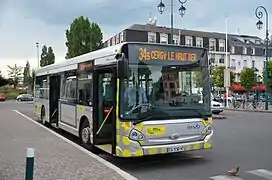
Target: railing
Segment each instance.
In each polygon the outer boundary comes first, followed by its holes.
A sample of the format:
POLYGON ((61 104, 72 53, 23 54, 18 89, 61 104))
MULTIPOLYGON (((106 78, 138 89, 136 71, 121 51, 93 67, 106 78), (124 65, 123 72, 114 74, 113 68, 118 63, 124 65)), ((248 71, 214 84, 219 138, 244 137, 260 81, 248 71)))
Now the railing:
POLYGON ((264 101, 248 100, 241 100, 233 99, 233 100, 229 105, 230 108, 235 109, 252 110, 258 110, 256 111, 261 110, 265 110, 265 103, 264 101))

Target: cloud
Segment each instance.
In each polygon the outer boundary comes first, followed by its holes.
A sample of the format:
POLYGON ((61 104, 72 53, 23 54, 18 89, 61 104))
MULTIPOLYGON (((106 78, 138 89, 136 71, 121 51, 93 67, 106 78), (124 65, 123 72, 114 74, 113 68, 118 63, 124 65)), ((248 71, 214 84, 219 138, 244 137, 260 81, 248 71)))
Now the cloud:
MULTIPOLYGON (((35 43, 39 41, 41 45, 45 44, 54 48, 57 62, 63 60, 66 52, 64 32, 69 26, 73 19, 82 15, 87 17, 92 21, 99 23, 106 39, 125 28, 135 23, 146 23, 150 13, 157 17, 158 25, 170 26, 170 0, 163 0, 166 6, 165 12, 162 15, 158 13, 157 6, 160 0, 139 0, 135 1, 129 0, 82 0, 78 1, 72 0, 59 0, 55 1, 51 0, 44 1, 30 0, 19 0, 13 1, 9 0, 0 0, 0 62, 1 60, 0 70, 6 70, 6 65, 16 63, 23 66, 28 59, 34 68, 37 63, 37 51, 35 43)), ((254 14, 255 8, 259 5, 263 5, 268 8, 272 6, 272 0, 262 0, 262 2, 243 0, 187 0, 185 6, 187 10, 184 17, 179 17, 178 9, 180 6, 178 0, 174 0, 174 23, 175 27, 191 29, 225 32, 225 16, 228 15, 228 31, 232 33, 237 33, 239 27, 241 34, 248 34, 257 35, 263 37, 265 30, 259 31, 255 28, 256 18, 254 14)))

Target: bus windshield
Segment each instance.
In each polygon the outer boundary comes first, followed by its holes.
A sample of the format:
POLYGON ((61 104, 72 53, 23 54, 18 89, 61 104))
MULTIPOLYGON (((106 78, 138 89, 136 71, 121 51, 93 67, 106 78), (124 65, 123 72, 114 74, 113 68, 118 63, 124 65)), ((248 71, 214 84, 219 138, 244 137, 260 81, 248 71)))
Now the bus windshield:
POLYGON ((206 67, 187 65, 178 66, 170 65, 172 66, 158 65, 151 65, 141 62, 138 64, 129 64, 129 78, 121 80, 121 87, 120 91, 122 95, 120 103, 120 117, 124 119, 138 120, 145 119, 165 119, 202 116, 209 111, 209 103, 204 99, 209 99, 209 91, 208 87, 203 86, 209 78, 205 78, 205 73, 208 69, 206 67))

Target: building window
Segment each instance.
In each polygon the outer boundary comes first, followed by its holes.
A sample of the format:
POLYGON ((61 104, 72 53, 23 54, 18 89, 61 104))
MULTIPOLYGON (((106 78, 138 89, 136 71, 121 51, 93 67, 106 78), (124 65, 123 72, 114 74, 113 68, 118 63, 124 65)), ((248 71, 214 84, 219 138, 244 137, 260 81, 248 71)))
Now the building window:
POLYGON ((259 39, 257 40, 255 40, 255 44, 260 44, 261 42, 259 39))
POLYGON ((196 47, 203 47, 203 38, 199 37, 196 37, 196 47))
POLYGON ((252 50, 251 55, 255 55, 255 48, 251 48, 251 52, 252 50))
POLYGON ((168 44, 168 35, 166 34, 160 34, 160 43, 163 44, 168 44))
POLYGON ((112 45, 116 45, 115 36, 112 38, 112 45))
POLYGON ((241 62, 239 60, 238 64, 239 68, 241 66, 241 62))
POLYGON ((216 51, 216 40, 214 39, 209 39, 209 51, 216 51))
POLYGON ((255 60, 252 60, 252 68, 255 68, 255 60))
POLYGON ((124 42, 124 32, 121 32, 120 35, 120 43, 124 42))
POLYGON ((225 55, 220 55, 219 62, 220 64, 224 64, 225 55))
POLYGON ((221 52, 225 52, 225 40, 219 40, 219 51, 221 52))
POLYGON ((247 48, 245 47, 243 47, 243 54, 247 54, 247 48))
POLYGON ((119 34, 117 34, 116 37, 116 44, 119 44, 120 43, 119 34))
POLYGON ((235 47, 233 46, 231 46, 231 53, 233 53, 234 55, 235 51, 235 47))
POLYGON ((211 54, 210 59, 211 63, 214 64, 215 62, 215 55, 213 54, 211 54))
POLYGON ((150 32, 148 32, 148 43, 156 43, 156 33, 150 32))
POLYGON ((190 36, 186 36, 185 39, 185 45, 188 46, 193 46, 193 38, 190 36))
POLYGON ((174 44, 176 45, 180 45, 179 35, 178 37, 178 35, 174 35, 173 38, 174 44))
POLYGON ((244 60, 243 63, 243 68, 246 68, 247 66, 247 60, 244 60))

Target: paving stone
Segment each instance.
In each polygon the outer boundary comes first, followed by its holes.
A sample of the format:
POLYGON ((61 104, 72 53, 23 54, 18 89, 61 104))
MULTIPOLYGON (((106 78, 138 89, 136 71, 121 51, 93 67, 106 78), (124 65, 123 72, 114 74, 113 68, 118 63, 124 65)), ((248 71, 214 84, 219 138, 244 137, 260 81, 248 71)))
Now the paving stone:
POLYGON ((37 180, 102 180, 120 180, 124 179, 121 175, 85 153, 47 131, 10 110, 0 108, 0 180, 24 180, 25 172, 26 150, 28 148, 35 148, 35 166, 34 179, 37 180))

